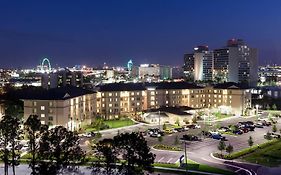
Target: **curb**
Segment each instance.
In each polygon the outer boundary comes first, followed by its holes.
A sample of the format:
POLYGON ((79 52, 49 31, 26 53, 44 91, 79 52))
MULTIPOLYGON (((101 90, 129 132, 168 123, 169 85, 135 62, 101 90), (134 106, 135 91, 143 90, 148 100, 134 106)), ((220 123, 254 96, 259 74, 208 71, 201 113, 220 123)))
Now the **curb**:
MULTIPOLYGON (((257 175, 257 174, 255 171, 254 174, 249 170, 242 167, 236 166, 238 165, 234 165, 223 163, 217 163, 219 164, 223 164, 223 165, 232 167, 237 168, 243 170, 249 174, 250 175, 257 175)), ((242 162, 234 161, 230 161, 225 159, 221 159, 214 156, 213 153, 210 153, 210 156, 214 159, 220 161, 234 163, 232 162, 239 163, 244 163, 242 162)))

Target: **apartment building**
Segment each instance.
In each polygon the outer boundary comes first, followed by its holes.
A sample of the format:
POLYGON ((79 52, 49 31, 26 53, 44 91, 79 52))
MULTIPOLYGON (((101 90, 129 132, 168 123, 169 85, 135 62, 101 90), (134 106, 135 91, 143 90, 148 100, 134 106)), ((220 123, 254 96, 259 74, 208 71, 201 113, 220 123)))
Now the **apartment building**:
POLYGON ((122 83, 106 84, 99 87, 97 91, 97 100, 96 113, 107 118, 112 118, 124 115, 134 116, 140 113, 144 110, 151 109, 156 109, 164 106, 168 107, 185 106, 196 108, 221 108, 222 110, 226 110, 230 113, 238 115, 242 115, 247 109, 251 107, 251 94, 249 89, 240 87, 235 83, 225 83, 210 87, 202 87, 185 82, 162 82, 160 83, 122 83))
POLYGON ((38 115, 40 118, 42 124, 46 124, 50 126, 50 127, 54 126, 61 125, 71 130, 78 130, 84 124, 90 124, 94 118, 95 114, 95 99, 96 97, 94 92, 75 87, 66 86, 66 87, 57 88, 46 90, 41 90, 37 92, 29 93, 28 96, 21 98, 24 102, 24 117, 25 121, 30 115, 38 115))

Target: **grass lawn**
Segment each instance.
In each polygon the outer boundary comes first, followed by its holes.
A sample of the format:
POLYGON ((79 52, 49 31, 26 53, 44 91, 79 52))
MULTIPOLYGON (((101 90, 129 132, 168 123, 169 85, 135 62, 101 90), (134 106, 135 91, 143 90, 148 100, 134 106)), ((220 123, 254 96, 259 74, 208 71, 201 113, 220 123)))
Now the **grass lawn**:
POLYGON ((118 128, 128 126, 134 125, 135 124, 131 119, 125 118, 127 119, 113 120, 108 120, 103 122, 109 126, 109 128, 118 128))
POLYGON ((279 140, 279 141, 260 149, 256 149, 254 152, 242 157, 242 159, 248 162, 255 163, 267 166, 273 167, 280 166, 281 164, 281 140, 279 140))
MULTIPOLYGON (((193 170, 205 172, 220 174, 229 175, 233 175, 234 173, 232 172, 217 168, 208 166, 209 165, 199 164, 189 159, 188 160, 188 170, 193 170)), ((169 168, 175 168, 183 169, 185 168, 180 168, 179 165, 180 164, 169 164, 159 163, 155 163, 154 166, 164 167, 169 168)))
MULTIPOLYGON (((125 119, 113 120, 107 120, 103 121, 103 124, 107 125, 108 127, 107 129, 119 128, 121 127, 130 126, 135 124, 135 122, 128 118, 123 118, 125 119)), ((97 129, 92 126, 88 125, 84 127, 85 131, 88 132, 97 131, 97 129)))
POLYGON ((216 119, 222 119, 227 118, 233 116, 229 114, 224 114, 217 112, 218 113, 213 113, 213 115, 214 115, 216 119))

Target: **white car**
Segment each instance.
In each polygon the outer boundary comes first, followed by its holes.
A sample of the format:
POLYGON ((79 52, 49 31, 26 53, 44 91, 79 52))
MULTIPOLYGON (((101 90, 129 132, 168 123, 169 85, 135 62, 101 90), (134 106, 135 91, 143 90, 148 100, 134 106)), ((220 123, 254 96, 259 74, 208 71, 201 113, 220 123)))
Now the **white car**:
POLYGON ((85 133, 81 135, 84 137, 91 138, 92 136, 92 134, 90 133, 85 133))
POLYGON ((195 127, 196 129, 200 129, 202 127, 200 125, 196 124, 195 127))
POLYGON ((22 152, 25 152, 29 150, 29 145, 28 144, 24 144, 22 148, 21 149, 22 152))

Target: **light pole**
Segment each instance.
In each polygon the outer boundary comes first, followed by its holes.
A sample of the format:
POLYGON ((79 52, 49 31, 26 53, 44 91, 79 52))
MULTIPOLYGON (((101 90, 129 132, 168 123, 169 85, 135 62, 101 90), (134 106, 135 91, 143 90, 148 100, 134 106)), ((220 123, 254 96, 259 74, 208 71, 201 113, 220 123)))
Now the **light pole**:
POLYGON ((258 120, 258 109, 259 105, 257 103, 256 106, 256 116, 258 120))
POLYGON ((185 166, 186 170, 185 174, 187 175, 188 173, 187 159, 187 154, 186 141, 184 141, 184 145, 185 149, 184 148, 185 154, 185 163, 186 165, 185 166))
POLYGON ((158 111, 159 123, 159 130, 161 130, 160 121, 160 110, 158 111))

